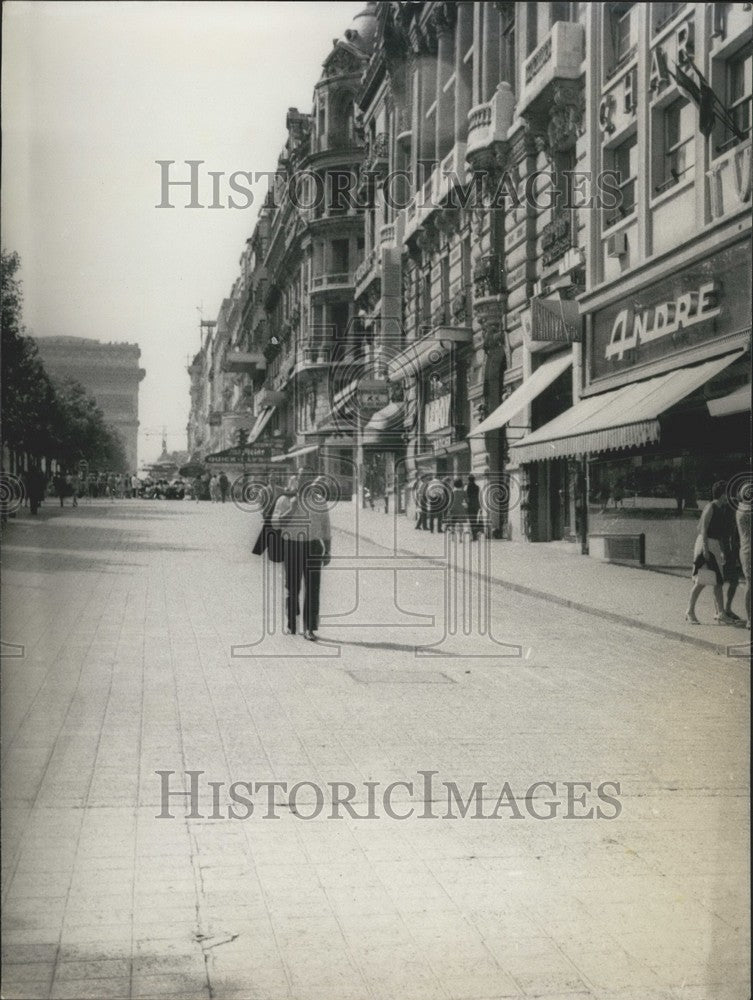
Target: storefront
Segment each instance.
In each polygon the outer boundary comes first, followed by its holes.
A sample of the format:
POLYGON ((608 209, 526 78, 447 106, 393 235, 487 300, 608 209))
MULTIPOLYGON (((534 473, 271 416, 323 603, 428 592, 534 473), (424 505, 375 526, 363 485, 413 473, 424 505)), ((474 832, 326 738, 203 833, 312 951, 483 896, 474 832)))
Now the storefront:
POLYGON ((416 471, 422 475, 459 476, 465 478, 471 469, 471 451, 466 437, 470 421, 470 408, 467 381, 472 329, 458 327, 437 327, 430 335, 412 343, 388 363, 389 380, 404 382, 407 478, 411 478, 416 471))
POLYGON ((749 469, 750 439, 750 247, 747 241, 721 249, 683 269, 629 290, 615 291, 611 301, 587 314, 583 385, 579 402, 522 439, 511 448, 533 481, 551 473, 557 462, 582 484, 574 503, 578 530, 586 546, 589 538, 606 534, 645 534, 647 564, 673 572, 686 572, 699 511, 709 496, 714 480, 730 480, 749 469))

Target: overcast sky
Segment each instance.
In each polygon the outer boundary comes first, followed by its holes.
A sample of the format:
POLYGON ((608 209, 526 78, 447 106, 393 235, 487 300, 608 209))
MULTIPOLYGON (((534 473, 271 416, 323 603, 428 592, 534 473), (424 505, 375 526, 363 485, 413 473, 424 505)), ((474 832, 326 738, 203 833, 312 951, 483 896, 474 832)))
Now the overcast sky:
MULTIPOLYGON (((3 132, 2 244, 21 254, 25 325, 36 335, 70 335, 139 343, 146 375, 140 389, 140 462, 156 457, 160 448, 159 431, 166 424, 169 448, 184 448, 189 404, 186 361, 199 347, 199 313, 214 319, 238 272, 238 258, 253 228, 264 181, 255 187, 256 203, 246 210, 187 209, 188 188, 172 190, 173 210, 156 208, 161 199, 158 160, 175 160, 175 178, 188 179, 187 159, 204 160, 202 171, 223 171, 221 199, 228 197, 227 176, 235 171, 272 171, 285 138, 285 115, 289 106, 309 112, 322 61, 364 3, 211 2, 199 3, 11 2, 4 4, 2 91, 3 132)), ((205 206, 211 202, 211 181, 202 172, 200 199, 205 206)))

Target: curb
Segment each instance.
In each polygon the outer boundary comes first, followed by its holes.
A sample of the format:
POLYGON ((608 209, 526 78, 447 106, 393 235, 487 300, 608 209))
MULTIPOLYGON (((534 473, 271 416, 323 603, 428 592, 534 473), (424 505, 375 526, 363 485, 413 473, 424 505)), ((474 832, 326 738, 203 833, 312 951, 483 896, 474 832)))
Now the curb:
MULTIPOLYGON (((711 640, 689 636, 684 633, 653 625, 626 615, 598 608, 535 588, 490 576, 486 576, 487 581, 492 585, 577 611, 594 617, 630 627, 704 649, 720 656, 730 657, 729 648, 751 644, 749 639, 744 643, 718 643, 711 640)), ((389 551, 394 551, 404 556, 413 557, 419 556, 439 567, 444 567, 444 562, 432 556, 424 556, 414 551, 402 548, 390 549, 382 543, 364 534, 333 525, 333 529, 389 551)))

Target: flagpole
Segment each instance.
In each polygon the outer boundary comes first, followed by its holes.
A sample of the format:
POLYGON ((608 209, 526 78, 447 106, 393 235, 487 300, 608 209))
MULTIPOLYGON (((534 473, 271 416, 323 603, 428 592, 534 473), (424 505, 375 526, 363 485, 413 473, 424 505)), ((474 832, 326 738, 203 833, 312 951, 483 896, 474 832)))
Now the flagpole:
POLYGON ((691 56, 687 56, 687 61, 693 69, 704 86, 709 90, 721 113, 719 120, 726 124, 739 140, 745 139, 744 135, 739 129, 732 118, 728 110, 711 86, 702 72, 697 66, 691 56))

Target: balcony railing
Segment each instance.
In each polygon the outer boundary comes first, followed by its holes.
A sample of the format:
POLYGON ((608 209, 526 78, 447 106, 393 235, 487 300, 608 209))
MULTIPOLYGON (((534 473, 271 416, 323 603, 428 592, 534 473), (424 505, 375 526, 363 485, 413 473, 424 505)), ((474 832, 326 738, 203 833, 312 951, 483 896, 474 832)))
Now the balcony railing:
POLYGON ((347 271, 315 276, 312 279, 312 290, 319 290, 337 287, 347 287, 352 286, 354 282, 351 273, 347 271))
POLYGON ((368 254, 355 271, 354 279, 354 283, 357 289, 370 275, 372 271, 376 268, 378 261, 378 256, 375 248, 368 254))

